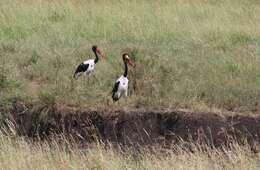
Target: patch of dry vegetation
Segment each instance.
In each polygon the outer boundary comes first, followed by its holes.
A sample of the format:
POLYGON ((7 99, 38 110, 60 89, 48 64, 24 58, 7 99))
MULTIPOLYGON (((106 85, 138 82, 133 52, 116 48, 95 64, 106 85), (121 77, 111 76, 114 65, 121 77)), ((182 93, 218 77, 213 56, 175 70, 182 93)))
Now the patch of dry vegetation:
POLYGON ((214 149, 207 148, 206 146, 198 146, 194 145, 193 152, 187 151, 182 147, 176 145, 174 150, 166 150, 159 147, 155 147, 151 149, 139 149, 138 152, 131 149, 123 149, 110 147, 101 143, 94 144, 84 148, 79 148, 76 143, 70 144, 63 138, 57 138, 51 142, 47 142, 33 143, 23 138, 7 136, 1 134, 0 139, 0 165, 1 169, 27 169, 25 170, 37 169, 109 169, 113 170, 120 169, 160 169, 164 170, 169 169, 215 169, 213 170, 222 169, 257 169, 260 167, 259 160, 260 156, 259 153, 252 153, 248 146, 241 146, 235 143, 230 144, 230 148, 214 149))

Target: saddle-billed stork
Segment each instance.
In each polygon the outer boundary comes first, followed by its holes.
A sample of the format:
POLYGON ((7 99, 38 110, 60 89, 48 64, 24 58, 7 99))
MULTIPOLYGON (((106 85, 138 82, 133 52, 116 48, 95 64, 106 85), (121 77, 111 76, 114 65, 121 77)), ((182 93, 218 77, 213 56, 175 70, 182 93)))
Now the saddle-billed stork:
POLYGON ((78 77, 83 74, 86 76, 90 75, 93 71, 97 62, 99 61, 99 55, 103 58, 105 58, 105 56, 101 51, 95 44, 93 47, 92 45, 92 50, 94 53, 96 58, 94 59, 90 59, 83 62, 79 65, 78 66, 74 74, 74 78, 78 77))
POLYGON ((129 81, 127 77, 128 71, 128 64, 132 66, 132 67, 136 67, 135 66, 134 62, 130 59, 128 54, 126 53, 125 52, 122 56, 124 64, 124 74, 122 75, 117 79, 115 84, 114 85, 112 92, 112 97, 113 101, 118 101, 122 95, 127 96, 128 86, 128 81, 129 81))

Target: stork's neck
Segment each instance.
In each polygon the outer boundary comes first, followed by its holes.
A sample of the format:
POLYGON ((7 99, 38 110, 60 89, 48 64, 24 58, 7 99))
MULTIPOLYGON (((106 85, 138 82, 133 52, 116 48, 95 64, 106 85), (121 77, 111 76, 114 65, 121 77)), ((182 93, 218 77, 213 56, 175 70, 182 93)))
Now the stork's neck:
POLYGON ((127 78, 128 70, 127 60, 124 60, 124 61, 125 70, 123 75, 125 78, 126 76, 127 78))
POLYGON ((94 63, 97 63, 99 59, 99 57, 96 51, 94 51, 95 57, 96 57, 94 61, 94 63))

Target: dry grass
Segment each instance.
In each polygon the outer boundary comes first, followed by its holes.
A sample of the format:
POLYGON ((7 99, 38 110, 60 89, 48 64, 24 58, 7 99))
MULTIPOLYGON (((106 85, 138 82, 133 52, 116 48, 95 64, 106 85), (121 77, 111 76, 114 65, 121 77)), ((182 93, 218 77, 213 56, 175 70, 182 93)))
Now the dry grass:
POLYGON ((110 94, 115 78, 122 73, 121 53, 127 51, 135 59, 139 67, 131 71, 130 80, 130 96, 128 100, 128 108, 153 108, 214 109, 223 109, 237 111, 250 111, 258 112, 260 96, 260 62, 259 58, 260 50, 260 32, 259 28, 260 14, 260 3, 256 0, 243 1, 239 0, 216 1, 212 0, 193 0, 133 1, 99 0, 101 1, 65 0, 48 1, 40 0, 16 0, 12 1, 2 0, 0 4, 0 102, 8 105, 14 98, 20 98, 24 100, 46 102, 46 104, 61 103, 95 108, 118 107, 112 106, 110 94), (73 80, 72 75, 75 68, 82 60, 91 58, 92 54, 90 49, 92 44, 98 44, 103 51, 108 55, 108 59, 99 62, 94 75, 88 83, 83 80, 73 80))
POLYGON ((159 169, 163 170, 170 169, 201 169, 199 170, 208 169, 235 169, 248 169, 259 169, 260 166, 259 161, 260 155, 251 152, 249 146, 240 146, 235 143, 231 144, 231 149, 224 148, 221 150, 205 148, 205 145, 201 150, 202 147, 194 145, 194 152, 186 151, 180 147, 175 146, 175 150, 162 150, 161 148, 143 149, 137 153, 130 149, 122 151, 120 148, 115 149, 99 143, 88 147, 79 149, 76 144, 70 144, 63 138, 54 140, 51 142, 31 143, 22 138, 0 135, 0 165, 1 169, 24 169, 28 170, 35 169, 104 169, 118 170, 125 169, 159 169))

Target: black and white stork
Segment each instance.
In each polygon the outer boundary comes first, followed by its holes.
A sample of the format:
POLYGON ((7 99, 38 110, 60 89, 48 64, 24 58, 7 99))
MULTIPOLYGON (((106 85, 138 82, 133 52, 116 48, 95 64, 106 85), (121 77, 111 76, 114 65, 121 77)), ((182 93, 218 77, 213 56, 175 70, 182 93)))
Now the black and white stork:
POLYGON ((93 47, 92 45, 92 50, 94 53, 96 58, 94 59, 90 59, 83 62, 79 65, 78 66, 74 74, 74 78, 78 77, 83 74, 86 76, 90 75, 94 70, 96 64, 99 60, 99 55, 103 58, 105 58, 105 56, 101 51, 95 44, 93 47))
POLYGON ((126 98, 127 97, 128 85, 128 81, 129 81, 127 77, 128 71, 128 64, 134 67, 135 67, 135 65, 130 59, 128 54, 126 53, 125 52, 122 56, 124 64, 124 74, 122 75, 117 79, 115 84, 114 85, 112 92, 112 97, 113 101, 118 101, 123 94, 126 98))

